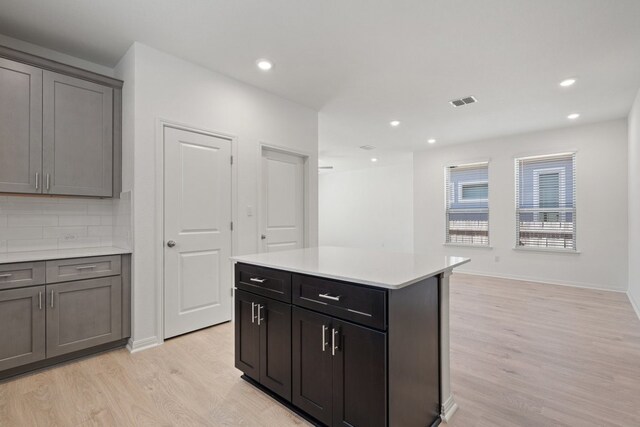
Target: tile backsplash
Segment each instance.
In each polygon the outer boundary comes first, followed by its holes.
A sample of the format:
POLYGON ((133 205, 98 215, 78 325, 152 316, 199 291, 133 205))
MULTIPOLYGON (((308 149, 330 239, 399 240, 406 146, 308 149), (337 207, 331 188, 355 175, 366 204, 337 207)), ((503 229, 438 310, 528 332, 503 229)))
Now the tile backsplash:
POLYGON ((53 198, 10 196, 0 196, 0 252, 14 252, 57 249, 67 249, 106 246, 131 248, 131 192, 123 192, 120 199, 53 198))

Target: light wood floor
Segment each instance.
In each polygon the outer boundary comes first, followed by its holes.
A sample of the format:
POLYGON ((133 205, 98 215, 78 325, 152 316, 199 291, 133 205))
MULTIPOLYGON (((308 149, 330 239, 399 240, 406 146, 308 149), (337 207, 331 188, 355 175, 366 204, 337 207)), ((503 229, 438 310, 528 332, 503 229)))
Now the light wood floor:
MULTIPOLYGON (((455 274, 452 279, 451 311, 452 387, 460 408, 449 425, 453 427, 507 426, 640 426, 640 323, 624 294, 455 274)), ((291 426, 307 424, 238 377, 240 373, 233 368, 233 325, 225 324, 168 341, 163 346, 134 354, 119 350, 0 384, 0 426, 190 426, 291 426)))

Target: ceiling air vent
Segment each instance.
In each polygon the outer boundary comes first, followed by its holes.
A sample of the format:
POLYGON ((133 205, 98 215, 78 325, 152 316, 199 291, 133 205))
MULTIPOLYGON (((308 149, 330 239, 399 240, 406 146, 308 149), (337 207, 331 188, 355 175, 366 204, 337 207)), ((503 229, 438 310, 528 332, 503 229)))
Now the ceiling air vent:
POLYGON ((375 146, 369 145, 364 145, 359 147, 361 148, 359 149, 367 150, 371 150, 375 149, 375 146))
POLYGON ((459 99, 457 99, 449 101, 450 104, 455 107, 459 107, 470 104, 478 102, 476 98, 473 96, 470 96, 459 99))

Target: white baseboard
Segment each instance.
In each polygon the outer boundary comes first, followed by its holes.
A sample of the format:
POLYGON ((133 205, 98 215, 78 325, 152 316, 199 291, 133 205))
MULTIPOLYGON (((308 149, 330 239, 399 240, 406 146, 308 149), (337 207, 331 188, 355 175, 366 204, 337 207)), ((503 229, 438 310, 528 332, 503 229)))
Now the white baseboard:
POLYGON ((134 341, 130 339, 126 347, 130 353, 134 353, 152 348, 161 345, 161 342, 155 337, 144 338, 146 339, 138 340, 134 341))
POLYGON ((627 295, 633 308, 634 308, 635 312, 639 319, 640 319, 640 303, 634 300, 634 298, 629 290, 628 292, 627 290, 627 295))
POLYGON ((458 406, 451 394, 448 399, 441 405, 441 412, 440 416, 442 420, 448 423, 458 408, 458 406))
POLYGON ((454 271, 454 274, 464 274, 481 276, 486 277, 494 277, 498 278, 522 281, 553 285, 566 286, 587 289, 603 291, 619 292, 626 293, 626 289, 608 288, 594 284, 581 282, 563 281, 557 281, 532 277, 505 274, 489 272, 479 272, 467 270, 463 271, 457 270, 459 271, 454 271))

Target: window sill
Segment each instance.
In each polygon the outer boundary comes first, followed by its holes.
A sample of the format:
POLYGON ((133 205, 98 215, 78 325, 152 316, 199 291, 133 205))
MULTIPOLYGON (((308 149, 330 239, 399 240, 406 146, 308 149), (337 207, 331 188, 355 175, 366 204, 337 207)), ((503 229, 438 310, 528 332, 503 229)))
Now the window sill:
POLYGON ((575 250, 569 250, 561 249, 547 248, 525 247, 514 247, 513 249, 514 251, 529 252, 548 253, 557 254, 578 255, 582 252, 575 250))
POLYGON ((444 243, 443 246, 448 247, 457 247, 464 248, 477 249, 481 249, 492 250, 493 248, 492 246, 484 245, 474 245, 470 244, 454 243, 444 243))

